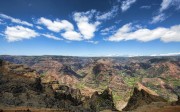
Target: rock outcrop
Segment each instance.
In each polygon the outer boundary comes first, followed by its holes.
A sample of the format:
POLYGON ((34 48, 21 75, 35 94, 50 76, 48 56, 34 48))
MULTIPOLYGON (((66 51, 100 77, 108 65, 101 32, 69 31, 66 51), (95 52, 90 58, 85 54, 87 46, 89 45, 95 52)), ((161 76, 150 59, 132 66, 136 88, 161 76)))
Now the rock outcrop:
POLYGON ((133 93, 128 102, 127 105, 123 110, 124 111, 130 111, 136 109, 141 106, 151 104, 149 103, 156 102, 166 102, 166 100, 165 100, 159 96, 156 96, 149 93, 143 89, 140 90, 136 87, 135 86, 133 93))
MULTIPOLYGON (((63 94, 59 89, 60 86, 65 86, 69 87, 68 92, 72 95, 72 99, 66 93, 65 95, 68 99, 62 99, 62 105, 64 100, 66 100, 71 103, 65 103, 68 105, 79 105, 74 108, 81 107, 84 103, 85 105, 84 101, 89 101, 88 98, 84 98, 84 96, 90 97, 96 90, 99 93, 108 87, 113 91, 113 99, 117 109, 121 110, 127 102, 131 94, 131 90, 137 82, 141 83, 152 91, 147 91, 143 88, 147 93, 152 94, 156 96, 159 95, 170 102, 177 102, 177 96, 180 96, 180 85, 179 81, 180 75, 180 61, 179 56, 153 57, 102 57, 85 57, 63 56, 5 56, 1 55, 0 58, 1 59, 14 63, 14 64, 7 63, 3 68, 3 72, 2 77, 7 79, 1 80, 2 84, 0 86, 4 86, 9 88, 10 82, 11 80, 14 87, 24 88, 19 92, 27 90, 29 91, 26 93, 41 94, 47 94, 57 101, 52 101, 57 103, 57 106, 60 99, 59 94, 63 94), (75 91, 79 89, 81 92, 81 100, 75 98, 76 95, 71 90, 75 91), (14 83, 20 83, 17 85, 14 83), (22 65, 27 65, 27 67, 22 65)), ((86 107, 87 108, 91 109, 92 108, 86 107)), ((12 91, 16 91, 16 89, 12 91)))
POLYGON ((84 103, 84 107, 86 104, 86 106, 91 108, 94 112, 98 112, 104 110, 108 110, 117 111, 115 107, 115 105, 113 101, 112 93, 110 89, 108 89, 104 90, 100 95, 98 92, 96 92, 92 95, 90 99, 89 99, 84 103))
POLYGON ((34 72, 36 71, 30 72, 33 70, 29 69, 25 69, 24 66, 20 66, 20 65, 13 64, 0 60, 0 108, 15 108, 19 107, 34 108, 44 108, 57 109, 70 111, 77 112, 81 111, 84 112, 96 112, 107 109, 112 110, 116 110, 114 106, 112 95, 109 89, 105 90, 102 94, 98 94, 96 91, 90 99, 90 97, 86 97, 82 95, 79 89, 74 89, 65 85, 58 84, 58 82, 47 83, 43 83, 41 82, 41 78, 38 73, 34 72), (22 69, 19 69, 19 65, 21 68, 22 69), (33 74, 32 76, 30 75, 33 74))
POLYGON ((180 96, 178 96, 178 100, 176 101, 176 105, 180 105, 180 96))

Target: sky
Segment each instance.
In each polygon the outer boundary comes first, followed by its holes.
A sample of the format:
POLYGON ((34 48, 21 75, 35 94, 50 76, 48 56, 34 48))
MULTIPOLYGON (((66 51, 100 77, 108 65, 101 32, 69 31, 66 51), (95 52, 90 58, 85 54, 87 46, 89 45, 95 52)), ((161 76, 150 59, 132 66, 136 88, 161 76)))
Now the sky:
POLYGON ((76 56, 143 56, 180 55, 180 0, 0 0, 0 55, 53 55, 76 56))

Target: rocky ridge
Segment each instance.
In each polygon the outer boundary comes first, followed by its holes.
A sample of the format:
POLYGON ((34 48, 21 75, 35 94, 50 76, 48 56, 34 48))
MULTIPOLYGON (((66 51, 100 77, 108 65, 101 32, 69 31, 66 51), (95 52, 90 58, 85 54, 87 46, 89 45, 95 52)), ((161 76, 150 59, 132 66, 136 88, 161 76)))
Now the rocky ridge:
POLYGON ((177 100, 180 92, 180 85, 179 81, 180 71, 180 59, 177 55, 177 57, 128 57, 130 58, 122 57, 77 57, 55 56, 30 56, 32 57, 26 56, 0 56, 0 58, 17 64, 21 64, 29 66, 32 69, 36 70, 41 79, 42 84, 55 83, 50 85, 52 85, 53 89, 58 88, 58 85, 65 85, 74 89, 79 89, 83 96, 91 97, 96 90, 100 95, 106 88, 110 88, 112 91, 113 100, 117 109, 120 110, 125 106, 129 99, 131 95, 135 84, 138 82, 161 97, 171 102, 177 100))
POLYGON ((27 68, 22 65, 18 65, 7 62, 0 60, 0 107, 1 109, 6 108, 27 107, 25 108, 45 108, 56 109, 60 109, 63 111, 72 111, 76 112, 83 111, 87 111, 91 112, 105 110, 107 109, 112 110, 116 110, 113 102, 112 95, 109 89, 105 90, 102 94, 98 94, 97 92, 94 93, 92 97, 86 97, 82 95, 79 89, 77 89, 71 88, 65 85, 62 85, 55 81, 47 83, 42 83, 41 78, 37 72, 29 68, 27 68), (96 102, 97 104, 93 103, 96 102))

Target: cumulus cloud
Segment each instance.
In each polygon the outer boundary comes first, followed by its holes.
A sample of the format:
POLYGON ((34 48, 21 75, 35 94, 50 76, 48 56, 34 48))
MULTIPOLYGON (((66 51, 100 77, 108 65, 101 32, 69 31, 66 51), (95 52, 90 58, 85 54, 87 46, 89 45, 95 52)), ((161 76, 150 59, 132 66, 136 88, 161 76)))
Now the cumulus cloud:
POLYGON ((73 40, 78 41, 82 40, 82 35, 80 33, 73 31, 66 31, 66 32, 61 34, 61 37, 62 35, 65 39, 69 40, 73 40))
POLYGON ((131 6, 133 4, 137 1, 135 0, 124 0, 126 1, 122 1, 121 8, 123 12, 127 11, 131 6))
POLYGON ((144 42, 153 41, 151 40, 159 39, 164 42, 180 42, 180 25, 176 25, 169 28, 157 27, 159 28, 151 29, 144 28, 136 29, 134 28, 130 22, 129 24, 127 24, 118 29, 118 31, 113 35, 108 38, 107 39, 107 40, 112 41, 123 41, 132 40, 136 40, 144 42))
POLYGON ((65 20, 60 20, 62 21, 58 20, 52 21, 49 19, 42 17, 39 19, 38 18, 38 23, 44 25, 45 26, 50 30, 56 32, 60 32, 61 30, 65 30, 65 31, 69 30, 73 30, 75 28, 73 26, 69 21, 65 20))
POLYGON ((62 39, 55 36, 51 34, 40 34, 48 38, 56 40, 62 40, 62 39))
POLYGON ((39 36, 39 34, 33 30, 28 28, 26 28, 22 26, 14 26, 12 27, 7 27, 4 32, 5 36, 5 37, 9 42, 18 41, 25 39, 29 39, 34 38, 38 36, 39 36))
POLYGON ((1 18, 10 20, 11 22, 23 25, 25 25, 33 27, 33 24, 29 23, 30 22, 23 21, 19 19, 14 18, 10 16, 4 14, 0 14, 0 16, 1 18))
MULTIPOLYGON (((79 33, 75 31, 74 32, 74 28, 73 24, 66 20, 63 20, 59 21, 61 20, 52 21, 43 17, 41 17, 38 21, 39 24, 43 24, 44 25, 50 30, 56 32, 64 31, 65 32, 61 32, 61 36, 66 39, 69 40, 73 40, 78 41, 83 40, 82 35, 79 33)), ((56 39, 54 40, 58 40, 61 38, 54 37, 56 36, 48 35, 43 35, 49 38, 56 39)))
POLYGON ((153 17, 151 22, 149 23, 153 24, 164 21, 167 17, 165 14, 161 13, 160 14, 153 17))
POLYGON ((97 28, 100 23, 99 21, 93 22, 90 21, 93 16, 95 12, 95 10, 90 10, 92 11, 82 12, 78 12, 74 13, 74 14, 73 16, 75 21, 76 21, 78 28, 80 32, 83 36, 83 39, 90 39, 94 37, 94 34, 97 29, 97 28))
POLYGON ((108 20, 116 16, 118 11, 118 6, 113 6, 111 10, 107 12, 101 13, 103 14, 98 14, 96 17, 97 20, 108 20))

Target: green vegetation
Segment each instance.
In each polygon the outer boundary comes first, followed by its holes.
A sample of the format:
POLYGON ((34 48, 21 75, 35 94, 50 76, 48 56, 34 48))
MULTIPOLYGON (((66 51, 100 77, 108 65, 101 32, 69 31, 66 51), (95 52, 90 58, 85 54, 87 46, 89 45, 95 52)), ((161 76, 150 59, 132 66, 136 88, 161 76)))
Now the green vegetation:
POLYGON ((160 78, 164 81, 166 82, 164 83, 171 84, 175 87, 180 86, 180 80, 178 79, 176 79, 172 77, 169 76, 165 78, 161 77, 158 78, 160 78))
MULTIPOLYGON (((143 69, 139 69, 136 73, 138 75, 142 76, 143 77, 147 76, 147 71, 143 69)), ((135 76, 136 76, 136 75, 135 74, 135 76)))
POLYGON ((44 72, 41 74, 40 75, 41 78, 45 77, 46 73, 47 72, 44 72))
POLYGON ((127 77, 126 76, 125 81, 129 86, 133 86, 137 81, 138 83, 139 78, 134 77, 136 78, 128 77, 127 77))
POLYGON ((124 77, 124 79, 125 83, 129 85, 131 87, 135 85, 136 83, 140 81, 140 77, 124 77))
MULTIPOLYGON (((134 73, 134 77, 133 77, 129 75, 127 75, 125 71, 122 70, 118 72, 118 76, 119 74, 122 78, 123 76, 123 78, 125 82, 128 86, 132 87, 138 82, 141 80, 141 75, 136 73, 134 73)), ((141 70, 140 72, 144 73, 145 72, 141 70)))
POLYGON ((153 67, 155 68, 148 69, 150 70, 148 71, 152 74, 147 77, 151 78, 156 77, 162 74, 168 70, 169 69, 168 66, 162 66, 158 68, 153 67))
POLYGON ((172 78, 173 77, 167 77, 166 80, 167 82, 173 84, 174 87, 179 86, 180 86, 180 80, 172 78))
POLYGON ((180 80, 171 80, 174 86, 180 86, 180 80))
POLYGON ((125 71, 124 70, 120 70, 119 72, 118 70, 118 75, 122 76, 126 75, 125 71))
POLYGON ((115 92, 112 92, 113 96, 113 100, 115 101, 119 101, 123 99, 123 97, 115 92))
POLYGON ((85 84, 83 83, 77 83, 75 86, 79 89, 83 89, 85 86, 85 84))

